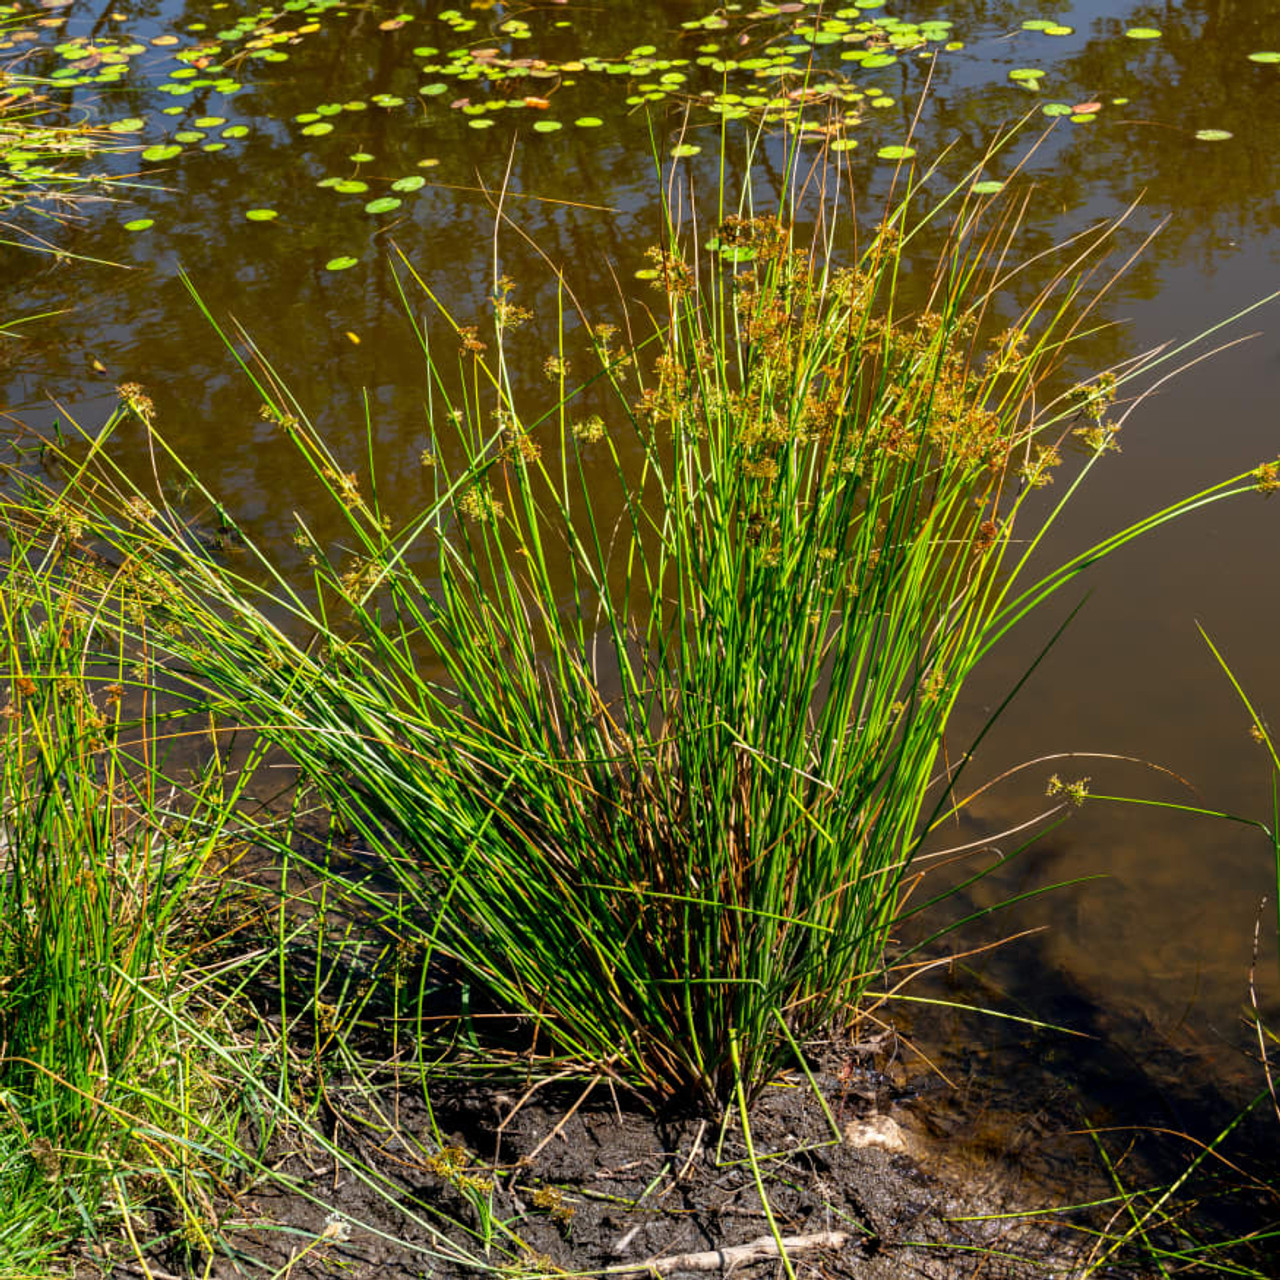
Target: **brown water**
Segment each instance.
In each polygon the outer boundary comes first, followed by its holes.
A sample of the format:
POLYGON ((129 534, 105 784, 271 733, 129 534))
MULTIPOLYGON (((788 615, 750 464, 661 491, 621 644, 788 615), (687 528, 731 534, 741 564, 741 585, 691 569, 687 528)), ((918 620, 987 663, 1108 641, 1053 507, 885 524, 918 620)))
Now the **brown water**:
MULTIPOLYGON (((719 116, 657 100, 651 117, 624 101, 646 77, 587 69, 516 80, 514 91, 420 72, 415 47, 497 46, 505 57, 582 60, 654 45, 658 57, 696 59, 698 44, 722 40, 726 57, 777 49, 797 16, 728 8, 728 32, 684 31, 709 5, 653 0, 635 4, 553 4, 521 13, 501 5, 462 10, 477 28, 461 32, 438 19, 442 5, 332 9, 276 63, 246 58, 231 96, 206 88, 172 99, 154 91, 174 66, 166 44, 148 45, 116 88, 75 87, 63 95, 74 110, 146 118, 150 144, 163 105, 179 105, 172 128, 217 115, 250 131, 223 149, 141 166, 163 189, 111 190, 117 201, 10 214, 3 263, 4 318, 58 310, 0 348, 5 412, 43 431, 64 411, 88 426, 106 418, 117 382, 143 383, 169 437, 255 535, 280 541, 309 496, 288 455, 178 278, 184 268, 212 314, 244 324, 354 469, 362 460, 366 387, 384 504, 406 508, 426 495, 419 456, 427 437, 422 366, 396 287, 392 250, 400 250, 461 319, 482 319, 494 281, 494 191, 507 186, 497 257, 536 316, 513 347, 525 385, 536 386, 553 334, 551 274, 539 254, 560 265, 588 316, 613 321, 646 290, 634 277, 658 231, 651 138, 668 148, 683 128, 703 154, 677 162, 677 184, 713 204, 719 116), (294 115, 383 93, 406 103, 322 116, 333 132, 305 137, 294 115), (462 108, 502 94, 551 104, 492 112, 493 127, 477 131, 462 108), (388 215, 368 215, 363 206, 406 174, 427 182, 388 215), (344 194, 315 184, 332 176, 368 182, 369 192, 344 194), (514 15, 531 23, 528 39, 497 28, 514 15), (35 251, 33 232, 76 259, 35 251), (275 209, 275 221, 246 221, 247 208, 275 209), (349 271, 324 268, 340 254, 360 259, 349 271), (422 96, 418 85, 448 81, 447 92, 422 96), (534 121, 555 119, 560 132, 534 132, 534 121)), ((962 176, 998 127, 1047 102, 1102 104, 1091 121, 1060 120, 1016 181, 1037 186, 1018 244, 1028 254, 1141 198, 1126 244, 1166 225, 1102 307, 1111 326, 1087 342, 1081 359, 1097 367, 1204 328, 1280 285, 1280 66, 1249 61, 1248 53, 1280 48, 1280 10, 1272 0, 1189 0, 1161 5, 918 0, 901 18, 949 18, 966 47, 930 61, 910 56, 857 77, 893 103, 867 109, 852 164, 860 209, 877 209, 894 168, 874 153, 905 138, 932 67, 932 86, 915 133, 920 161, 941 161, 936 187, 962 176), (1008 81, 1017 67, 1046 69, 1038 95, 1008 81), (1055 19, 1075 32, 1054 37, 1019 29, 1029 18, 1055 19), (1132 26, 1160 28, 1159 39, 1125 38, 1132 26), (1198 141, 1199 129, 1230 131, 1226 140, 1198 141)), ((1171 799, 1267 817, 1269 777, 1245 717, 1195 629, 1204 624, 1272 724, 1279 728, 1277 501, 1259 498, 1205 511, 1132 547, 1089 577, 1090 600, 982 749, 971 782, 1054 752, 1106 752, 1155 763, 1195 785, 1195 793, 1144 766, 1085 760, 1037 764, 977 802, 956 843, 1025 819, 1040 803, 1048 773, 1091 777, 1093 791, 1171 799)), ((1196 1071, 1228 1088, 1257 1085, 1240 1019, 1259 901, 1276 888, 1266 840, 1246 828, 1149 809, 1090 804, 982 892, 989 900, 1057 880, 1106 877, 1019 905, 1001 920, 1007 931, 1045 925, 1048 932, 990 973, 1033 1006, 1036 987, 1105 1011, 1105 1033, 1141 1062, 1192 1051, 1196 1071)), ((1189 370, 1134 414, 1120 453, 1098 472, 1058 535, 1068 547, 1279 452, 1280 310, 1272 306, 1229 332, 1260 335, 1189 370)), ((74 4, 53 9, 69 22, 35 43, 112 29, 152 38, 233 21, 238 6, 74 4)), ((1052 631, 1047 617, 1003 651, 959 719, 975 725, 1052 631)), ((690 66, 688 93, 753 92, 748 71, 690 66)), ((780 141, 765 148, 757 176, 765 188, 783 169, 780 141)), ((1049 122, 1041 117, 993 172, 1003 177, 1049 122)), ((1264 974, 1275 974, 1275 939, 1264 929, 1264 974)), ((1262 999, 1280 1009, 1280 984, 1271 981, 1262 999)))

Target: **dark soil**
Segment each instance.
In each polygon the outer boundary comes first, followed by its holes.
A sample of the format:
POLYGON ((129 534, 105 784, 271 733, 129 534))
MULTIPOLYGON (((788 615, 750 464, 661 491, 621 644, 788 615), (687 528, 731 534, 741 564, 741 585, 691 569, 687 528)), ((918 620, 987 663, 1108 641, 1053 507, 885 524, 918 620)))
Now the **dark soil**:
MULTIPOLYGON (((365 1166, 364 1179, 311 1140, 280 1134, 273 1163, 297 1188, 248 1188, 226 1204, 221 1228, 225 1254, 213 1259, 190 1256, 176 1231, 147 1256, 151 1276, 400 1277, 464 1275, 464 1253, 516 1277, 604 1271, 680 1275, 702 1270, 782 1274, 772 1237, 802 1238, 787 1251, 798 1276, 1043 1278, 1078 1274, 1095 1245, 1081 1225, 1105 1226, 1105 1212, 1035 1214, 1062 1205, 1066 1190, 1105 1193, 1085 1139, 1068 1134, 1070 1114, 1024 1116, 1017 1133, 1004 1120, 1003 1144, 977 1155, 936 1136, 955 1123, 939 1105, 936 1074, 908 1064, 896 1036, 884 1035, 870 1045, 827 1045, 816 1080, 827 1107, 800 1071, 768 1088, 750 1115, 750 1133, 769 1211, 761 1199, 740 1119, 656 1113, 603 1083, 552 1081, 537 1089, 465 1084, 433 1090, 430 1107, 418 1092, 389 1078, 381 1089, 328 1084, 323 1130, 338 1147, 365 1166), (731 1251, 757 1241, 773 1255, 740 1263, 731 1251), (1052 1195, 1039 1185, 1043 1174, 1057 1181, 1052 1195)), ((95 1271, 117 1277, 144 1275, 122 1250, 114 1267, 99 1254, 95 1271)), ((155 1239, 165 1223, 149 1223, 155 1239)))

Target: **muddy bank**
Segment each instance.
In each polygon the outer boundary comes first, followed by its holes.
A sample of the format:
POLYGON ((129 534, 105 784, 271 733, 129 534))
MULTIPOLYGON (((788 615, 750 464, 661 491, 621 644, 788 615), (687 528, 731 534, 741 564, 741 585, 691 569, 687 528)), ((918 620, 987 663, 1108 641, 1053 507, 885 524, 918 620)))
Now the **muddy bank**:
MULTIPOLYGON (((1091 1139, 1080 1132, 1079 1102, 1068 1089, 1046 1094, 1041 1079, 1026 1082, 1037 1105, 1016 1115, 1002 1112, 978 1085, 957 1090, 893 1032, 814 1047, 817 1075, 794 1072, 770 1087, 750 1115, 751 1153, 739 1118, 721 1124, 699 1114, 655 1114, 604 1081, 556 1080, 542 1085, 436 1084, 428 1102, 406 1079, 327 1082, 317 1130, 364 1165, 364 1175, 341 1165, 310 1136, 284 1130, 275 1137, 272 1164, 296 1189, 244 1187, 220 1207, 223 1257, 199 1257, 175 1228, 147 1253, 151 1276, 462 1276, 462 1250, 511 1276, 606 1271, 633 1274, 781 1274, 774 1236, 783 1237, 797 1275, 896 1278, 1077 1276, 1102 1260, 1119 1225, 1114 1202, 1065 1211, 1113 1195, 1091 1139)), ((95 1254, 93 1272, 121 1277, 145 1274, 118 1246, 95 1254)), ((1147 1265, 1131 1250, 1121 1250, 1097 1274, 1148 1275, 1147 1265)), ((1177 1228, 1166 1225, 1160 1238, 1169 1249, 1181 1243, 1177 1228)), ((167 1235, 162 1213, 147 1224, 153 1237, 167 1235)))

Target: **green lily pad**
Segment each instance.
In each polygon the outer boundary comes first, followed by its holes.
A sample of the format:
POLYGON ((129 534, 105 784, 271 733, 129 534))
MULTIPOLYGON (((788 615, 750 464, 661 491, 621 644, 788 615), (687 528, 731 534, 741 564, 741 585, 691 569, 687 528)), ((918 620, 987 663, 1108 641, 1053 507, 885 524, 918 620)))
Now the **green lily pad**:
POLYGON ((279 216, 278 211, 268 208, 254 208, 246 211, 245 216, 247 220, 257 222, 266 222, 274 220, 279 216))
POLYGON ((173 158, 182 153, 182 146, 174 144, 160 144, 145 149, 142 153, 142 159, 151 162, 162 162, 173 158))
POLYGON ((915 148, 905 145, 888 145, 880 148, 877 152, 877 158, 886 160, 900 161, 910 159, 916 155, 915 148))
POLYGON ((348 158, 351 162, 357 164, 371 162, 376 158, 370 153, 364 152, 357 152, 351 154, 348 158))
POLYGON ((834 152, 845 152, 853 150, 859 145, 856 139, 844 138, 846 139, 838 139, 830 144, 830 150, 834 152))
POLYGON ((603 126, 603 119, 593 116, 583 116, 576 119, 574 122, 577 127, 584 128, 593 128, 603 126))
POLYGON ((1194 135, 1197 140, 1209 142, 1230 140, 1233 136, 1232 132, 1223 129, 1205 128, 1196 131, 1194 135))
POLYGON ((417 175, 412 175, 395 180, 391 185, 391 190, 399 192, 414 192, 421 189, 425 185, 426 179, 417 175))
POLYGON ((246 137, 249 132, 248 127, 243 125, 232 125, 223 130, 221 136, 226 139, 236 139, 246 137))
POLYGON ((1004 189, 1005 181, 990 179, 977 182, 971 188, 972 193, 979 195, 993 195, 1004 189))
POLYGON ((677 158, 683 158, 695 156, 701 153, 702 149, 701 146, 693 144, 680 144, 672 148, 671 153, 672 157, 677 158))
POLYGON ((304 126, 301 131, 304 136, 323 136, 333 131, 334 125, 326 121, 322 121, 304 126))
POLYGON ((1247 55, 1249 60, 1261 64, 1280 64, 1280 51, 1257 51, 1247 55))
POLYGON ((325 180, 333 189, 344 194, 360 194, 365 192, 369 189, 367 183, 357 179, 339 179, 337 180, 325 180))
POLYGON ((551 133, 561 130, 563 126, 561 122, 553 120, 539 120, 533 124, 533 130, 540 133, 551 133))
POLYGON ((399 198, 391 196, 384 196, 368 202, 365 206, 365 212, 371 214, 380 214, 392 211, 400 207, 402 202, 399 198))
POLYGON ((148 229, 154 225, 154 220, 149 218, 138 218, 122 224, 125 231, 138 232, 148 229))
POLYGON ((358 264, 359 259, 351 256, 341 256, 330 259, 325 265, 325 269, 332 272, 346 270, 358 264))
POLYGON ((130 117, 112 122, 107 127, 110 132, 120 134, 138 132, 145 128, 145 122, 142 118, 130 117))
POLYGON ((1158 39, 1162 36, 1162 32, 1158 29, 1150 27, 1143 27, 1139 26, 1130 28, 1125 31, 1125 36, 1131 39, 1142 40, 1158 39))

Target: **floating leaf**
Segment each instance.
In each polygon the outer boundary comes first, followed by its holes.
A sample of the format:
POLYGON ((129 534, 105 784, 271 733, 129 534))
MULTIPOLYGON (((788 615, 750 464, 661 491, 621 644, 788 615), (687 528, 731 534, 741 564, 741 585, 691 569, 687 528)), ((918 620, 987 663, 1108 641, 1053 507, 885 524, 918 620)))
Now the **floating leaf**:
POLYGON ((180 145, 172 144, 163 144, 149 147, 142 152, 142 159, 151 162, 161 162, 175 157, 181 153, 182 149, 180 145))
POLYGON ((136 232, 148 229, 154 225, 154 220, 149 218, 140 218, 129 221, 123 224, 124 229, 131 232, 136 232))
POLYGON ((365 206, 365 212, 371 214, 379 214, 392 211, 401 206, 402 202, 399 198, 391 196, 384 196, 368 202, 365 206))
POLYGON ((346 194, 360 194, 368 191, 368 183, 355 179, 325 180, 336 191, 346 194))
POLYGON ((179 143, 188 144, 202 141, 206 136, 202 131, 194 130, 183 130, 174 134, 174 140, 179 143))
POLYGON ((539 120, 533 124, 533 130, 540 133, 549 133, 558 131, 563 127, 561 122, 553 120, 539 120))
POLYGON ((1162 33, 1159 29, 1148 27, 1131 27, 1124 32, 1125 36, 1131 39, 1142 40, 1156 39, 1161 37, 1162 33))
POLYGON ((243 125, 232 125, 222 131, 222 137, 228 139, 235 139, 242 138, 248 135, 249 131, 248 127, 243 125))
POLYGON ((971 189, 974 194, 981 195, 993 195, 1003 190, 1005 183, 1001 180, 985 180, 975 183, 971 189))
POLYGON ((351 256, 340 256, 330 259, 325 265, 325 269, 329 271, 340 271, 348 269, 358 264, 359 259, 351 256))
POLYGON ((416 174, 398 179, 391 184, 391 190, 399 192, 414 192, 421 189, 425 185, 426 179, 416 174))
POLYGON ((1247 55, 1249 60, 1261 64, 1275 64, 1280 63, 1280 51, 1257 51, 1247 55))
POLYGON ((469 127, 475 129, 487 129, 493 127, 497 121, 485 118, 474 118, 468 121, 469 127))
POLYGON ((375 159, 373 154, 365 152, 357 152, 351 154, 348 158, 351 162, 357 164, 370 162, 375 159))
POLYGON ((115 121, 107 126, 108 130, 113 133, 129 133, 141 131, 145 125, 145 121, 135 116, 115 121))
POLYGON ((1073 114, 1082 115, 1086 115, 1099 112, 1102 108, 1102 103, 1095 101, 1077 104, 1070 109, 1073 114))
POLYGON ((845 138, 834 141, 830 144, 830 150, 834 152, 845 152, 853 150, 859 145, 857 140, 845 138))
POLYGON ((586 128, 593 128, 603 126, 603 119, 593 116, 584 116, 576 119, 574 122, 577 127, 586 128))
POLYGON ((877 152, 878 159, 899 161, 909 159, 915 156, 916 152, 915 148, 905 145, 891 145, 881 147, 877 152))
POLYGON ((226 123, 226 118, 219 116, 205 116, 198 118, 195 122, 195 127, 201 129, 206 129, 218 127, 226 123))
POLYGON ((693 144, 681 144, 672 148, 671 154, 673 158, 683 158, 695 156, 701 153, 702 149, 701 146, 693 144))
POLYGON ((326 121, 322 121, 304 126, 301 131, 304 136, 323 136, 333 131, 334 126, 330 123, 326 121))
POLYGON ((1043 114, 1048 117, 1055 117, 1068 116, 1072 114, 1072 108, 1066 104, 1060 103, 1047 103, 1041 109, 1043 114))
POLYGON ((1232 132, 1223 129, 1205 128, 1196 131, 1194 135, 1197 140, 1209 142, 1230 140, 1233 136, 1232 132))
POLYGON ((268 208, 254 208, 246 211, 245 216, 247 220, 258 222, 267 222, 275 219, 279 216, 278 211, 268 208))

